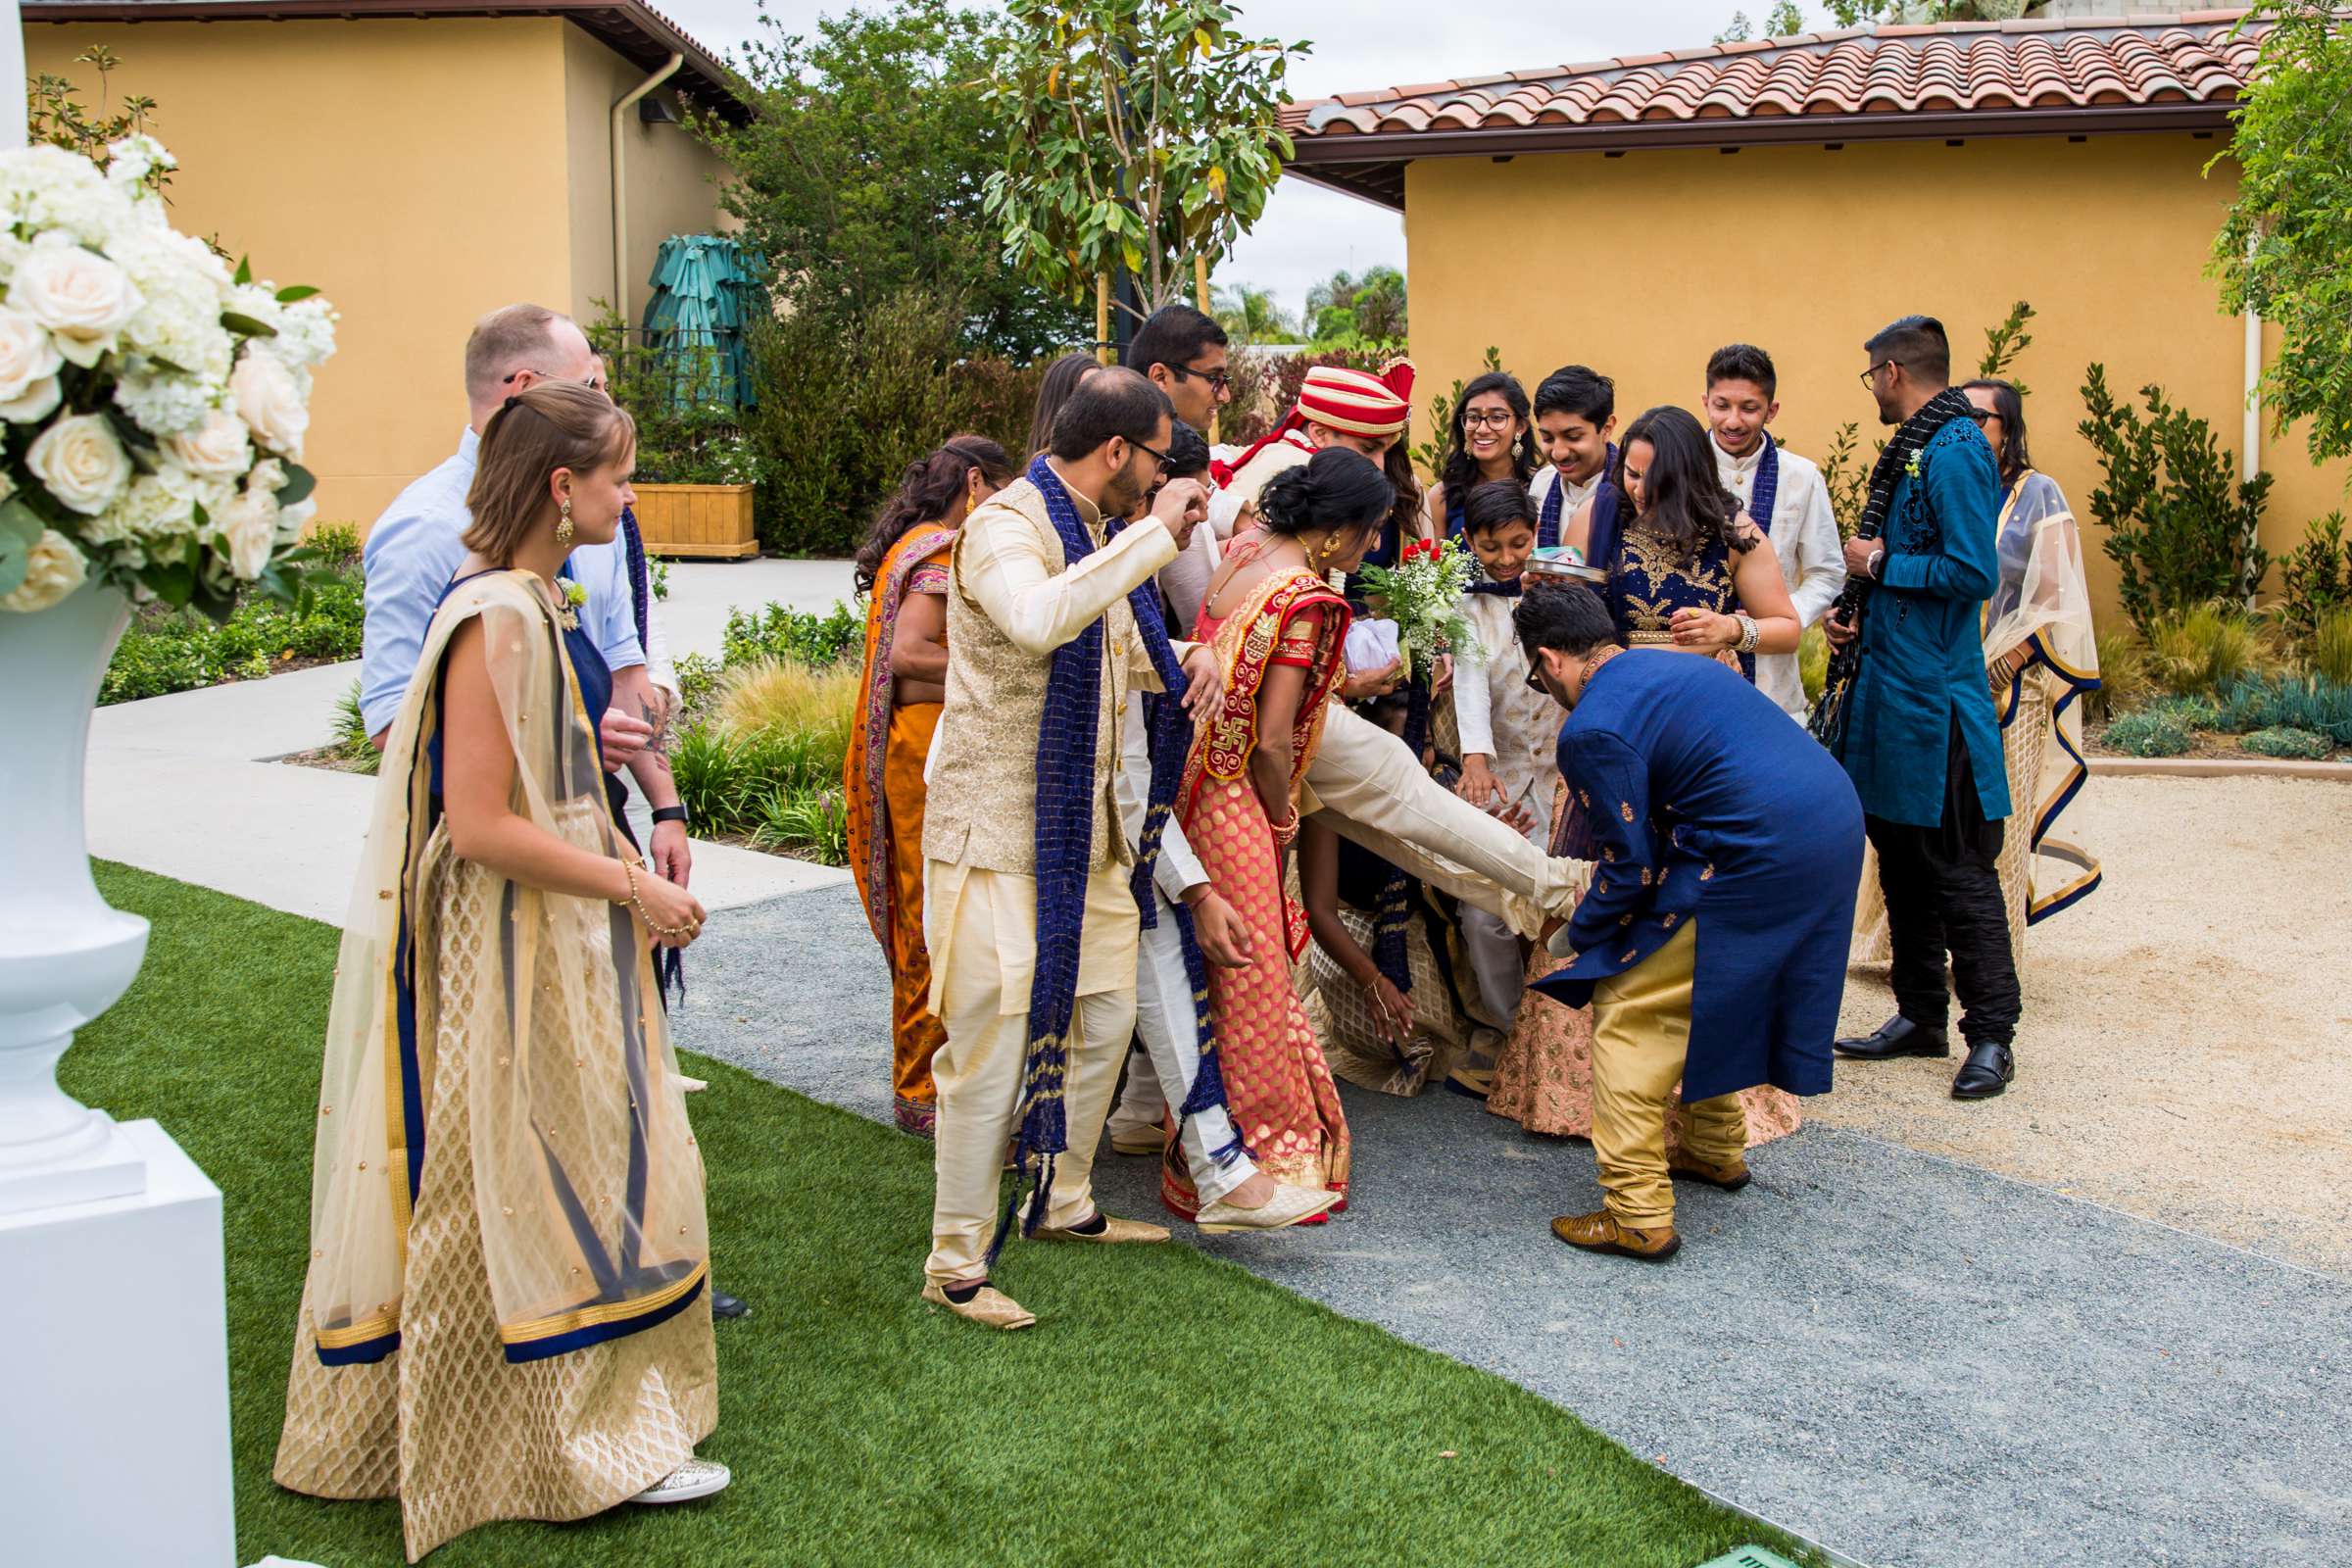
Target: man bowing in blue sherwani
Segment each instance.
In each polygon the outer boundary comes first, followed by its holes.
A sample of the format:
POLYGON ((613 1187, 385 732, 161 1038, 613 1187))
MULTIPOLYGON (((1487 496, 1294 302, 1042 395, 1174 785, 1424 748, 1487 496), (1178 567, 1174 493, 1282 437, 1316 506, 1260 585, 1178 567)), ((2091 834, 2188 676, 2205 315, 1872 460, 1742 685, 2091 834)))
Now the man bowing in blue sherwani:
POLYGON ((1671 1180, 1681 1174, 1732 1191, 1748 1183, 1740 1091, 1766 1082, 1796 1096, 1827 1093, 1863 845, 1862 812, 1844 771, 1770 699, 1721 662, 1669 649, 1620 649, 1608 610, 1587 587, 1571 585, 1527 593, 1514 615, 1534 677, 1570 712, 1558 738, 1557 762, 1573 797, 1565 854, 1597 861, 1592 886, 1552 947, 1574 956, 1536 988, 1592 1013, 1592 1136, 1605 1200, 1600 1211, 1553 1220, 1553 1233, 1572 1246, 1658 1260, 1678 1250, 1671 1180), (1666 1116, 1679 1085, 1689 1121, 1680 1155, 1670 1163, 1665 1149, 1666 1116))

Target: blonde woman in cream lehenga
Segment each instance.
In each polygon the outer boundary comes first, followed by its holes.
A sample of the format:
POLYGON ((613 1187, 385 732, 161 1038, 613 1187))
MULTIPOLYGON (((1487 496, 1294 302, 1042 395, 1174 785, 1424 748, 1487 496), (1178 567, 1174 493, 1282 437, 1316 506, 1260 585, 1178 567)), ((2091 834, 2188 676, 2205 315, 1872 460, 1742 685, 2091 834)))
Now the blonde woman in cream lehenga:
POLYGON ((547 381, 510 399, 484 427, 470 495, 469 556, 444 596, 387 744, 360 877, 340 949, 317 1118, 311 1250, 274 1479, 291 1490, 330 1498, 399 1497, 409 1561, 477 1525, 499 1519, 576 1520, 627 1500, 677 1501, 723 1488, 727 1472, 692 1454, 716 1422, 715 1365, 708 1292, 704 1177, 667 1037, 650 949, 691 943, 706 916, 693 897, 645 868, 608 806, 595 718, 609 702, 612 675, 577 622, 564 570, 569 547, 610 541, 629 493, 635 434, 626 415, 589 388, 547 381))
MULTIPOLYGON (((1985 608, 1984 645, 2013 806, 1997 864, 2016 966, 2023 974, 2027 928, 2084 899, 2101 881, 2099 862, 2078 846, 2050 837, 2049 831, 2080 791, 2088 772, 2082 751, 2081 696, 2099 686, 2096 645, 2079 526, 2056 481, 2032 467, 2020 396, 2007 381, 1984 379, 1962 388, 1999 461, 2006 495, 1996 528, 2000 581, 1985 608)), ((1866 859, 1856 916, 1855 959, 1886 963, 1891 955, 1875 858, 1866 859)))

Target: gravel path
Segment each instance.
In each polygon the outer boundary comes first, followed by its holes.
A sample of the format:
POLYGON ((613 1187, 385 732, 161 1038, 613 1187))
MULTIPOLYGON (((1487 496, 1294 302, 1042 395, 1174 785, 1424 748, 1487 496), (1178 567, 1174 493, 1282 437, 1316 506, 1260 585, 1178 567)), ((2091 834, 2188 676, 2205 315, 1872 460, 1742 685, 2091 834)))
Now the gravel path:
MULTIPOLYGON (((2352 785, 2318 780, 2093 778, 2056 832, 2101 858, 2106 880, 2090 898, 2029 931, 2018 1081, 2001 1100, 1970 1105, 1947 1096, 1955 1060, 1838 1065, 1836 1094, 1807 1107, 1820 1121, 1861 1130, 2282 1257, 2352 1275, 2352 785)), ((1854 971, 1843 1014, 1849 1032, 1868 1032, 1893 1010, 1882 967, 1854 971)))
MULTIPOLYGON (((1358 1161, 1350 1212, 1327 1228, 1270 1238, 1186 1238, 1348 1314, 1530 1387, 1696 1484, 1878 1568, 2050 1568, 2126 1562, 2234 1565, 2352 1557, 2352 1447, 2341 1440, 2352 1284, 1842 1128, 1819 1124, 1756 1153, 1757 1183, 1744 1194, 1687 1197, 1685 1252, 1660 1268, 1571 1252, 1548 1238, 1546 1220, 1596 1196, 1590 1149, 1527 1137, 1469 1102, 1439 1093, 1407 1102, 1348 1090, 1358 1161)), ((679 1041, 877 1120, 886 1116, 888 994, 879 957, 850 890, 800 894, 730 913, 699 948, 679 1041)), ((1101 1190, 1115 1212, 1157 1214, 1152 1161, 1105 1159, 1101 1190)))

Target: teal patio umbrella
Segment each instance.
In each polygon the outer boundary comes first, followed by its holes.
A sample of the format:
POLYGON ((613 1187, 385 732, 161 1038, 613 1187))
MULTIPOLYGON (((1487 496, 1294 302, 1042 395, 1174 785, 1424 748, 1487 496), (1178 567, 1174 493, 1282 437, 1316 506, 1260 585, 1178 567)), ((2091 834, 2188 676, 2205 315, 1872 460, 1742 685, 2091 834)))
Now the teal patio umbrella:
POLYGON ((746 326, 769 308, 764 284, 765 258, 732 239, 710 234, 672 235, 662 243, 649 281, 653 288, 642 325, 642 343, 668 359, 672 367, 671 400, 676 408, 721 402, 740 409, 755 406, 758 398, 750 370, 746 326))

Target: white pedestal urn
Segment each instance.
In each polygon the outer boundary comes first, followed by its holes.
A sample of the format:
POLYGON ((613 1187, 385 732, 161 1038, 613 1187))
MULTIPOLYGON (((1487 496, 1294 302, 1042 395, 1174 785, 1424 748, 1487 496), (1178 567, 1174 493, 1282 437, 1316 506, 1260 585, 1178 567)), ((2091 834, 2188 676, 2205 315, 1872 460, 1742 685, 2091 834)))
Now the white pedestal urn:
POLYGON ((109 907, 94 885, 85 849, 83 815, 85 758, 91 711, 107 663, 128 616, 122 593, 90 581, 46 611, 0 615, 0 1213, 139 1194, 145 1187, 145 1162, 111 1116, 74 1101, 56 1083, 56 1066, 78 1029, 115 1004, 135 978, 146 952, 148 922, 109 907))
POLYGON ((83 814, 87 740, 93 702, 128 611, 121 590, 89 581, 45 611, 0 612, 0 1277, 16 1288, 0 1293, 0 1384, 8 1389, 12 1419, 0 1423, 0 1507, 22 1561, 234 1568, 221 1195, 154 1120, 122 1124, 63 1093, 55 1071, 75 1031, 115 1004, 135 978, 147 950, 148 921, 111 908, 96 892, 85 849, 83 814))

